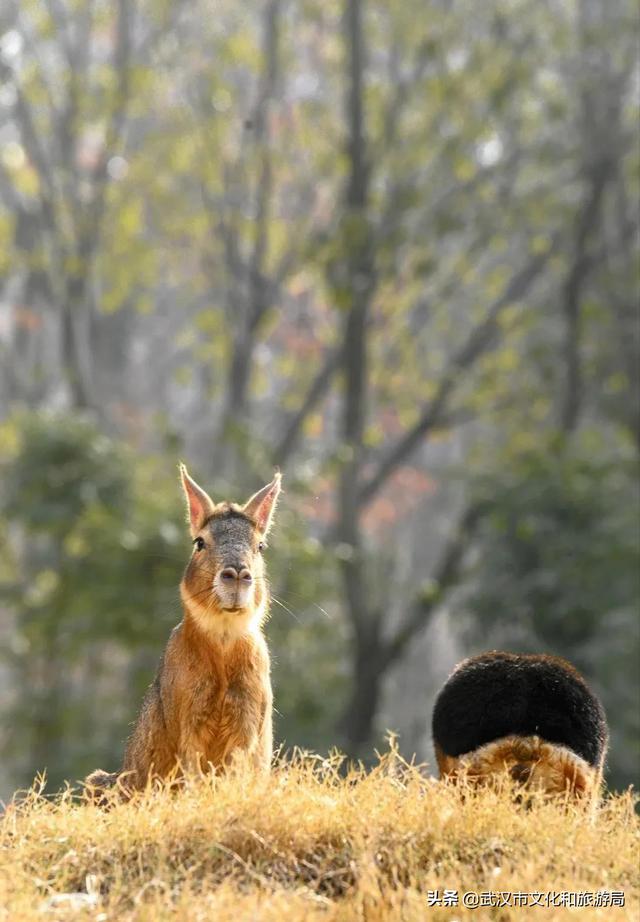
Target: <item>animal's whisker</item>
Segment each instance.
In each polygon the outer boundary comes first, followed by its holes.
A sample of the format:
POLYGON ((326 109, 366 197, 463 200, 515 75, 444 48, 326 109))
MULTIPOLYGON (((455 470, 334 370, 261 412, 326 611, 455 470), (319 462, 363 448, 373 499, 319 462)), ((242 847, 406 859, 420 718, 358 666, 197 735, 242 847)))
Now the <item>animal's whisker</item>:
POLYGON ((298 623, 302 623, 300 618, 286 605, 279 599, 274 595, 272 595, 271 598, 275 603, 279 605, 293 617, 298 623))
POLYGON ((215 596, 215 590, 211 586, 193 593, 189 593, 189 598, 195 600, 199 600, 208 596, 215 596))
POLYGON ((296 593, 291 590, 287 590, 287 595, 292 595, 304 601, 305 606, 311 606, 319 610, 326 618, 331 619, 332 616, 320 605, 316 602, 308 599, 301 593, 296 593))

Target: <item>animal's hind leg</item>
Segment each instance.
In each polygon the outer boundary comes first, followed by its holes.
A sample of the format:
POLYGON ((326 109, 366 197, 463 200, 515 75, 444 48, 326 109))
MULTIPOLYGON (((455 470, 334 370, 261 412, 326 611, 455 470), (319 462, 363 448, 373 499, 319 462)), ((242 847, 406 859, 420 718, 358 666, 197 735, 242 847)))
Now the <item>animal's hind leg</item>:
POLYGON ((111 802, 112 798, 108 794, 117 788, 120 775, 118 772, 109 773, 103 770, 97 769, 85 778, 83 785, 83 795, 87 801, 101 807, 105 807, 111 802))

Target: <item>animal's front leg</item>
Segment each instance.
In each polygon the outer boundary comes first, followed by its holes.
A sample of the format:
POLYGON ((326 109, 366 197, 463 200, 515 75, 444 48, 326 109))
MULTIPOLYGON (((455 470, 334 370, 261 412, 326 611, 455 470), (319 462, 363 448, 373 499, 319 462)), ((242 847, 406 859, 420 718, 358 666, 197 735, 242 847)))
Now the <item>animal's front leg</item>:
POLYGON ((260 730, 263 720, 264 708, 261 695, 254 688, 245 686, 238 683, 231 683, 228 688, 225 697, 221 727, 221 732, 225 739, 225 748, 224 761, 227 763, 242 753, 246 755, 252 755, 258 747, 260 730))
POLYGON ((198 728, 192 728, 182 735, 179 757, 180 767, 185 776, 199 776, 211 770, 212 760, 216 756, 208 750, 206 728, 204 725, 199 728, 201 732, 198 732, 198 728))
POLYGON ((189 747, 182 752, 180 760, 180 765, 185 776, 196 776, 202 774, 205 768, 204 761, 204 757, 202 752, 194 747, 189 747))
POLYGON ((258 735, 257 744, 252 756, 253 762, 256 769, 262 772, 267 772, 270 770, 273 753, 272 707, 271 695, 269 695, 264 704, 264 713, 261 727, 258 735))

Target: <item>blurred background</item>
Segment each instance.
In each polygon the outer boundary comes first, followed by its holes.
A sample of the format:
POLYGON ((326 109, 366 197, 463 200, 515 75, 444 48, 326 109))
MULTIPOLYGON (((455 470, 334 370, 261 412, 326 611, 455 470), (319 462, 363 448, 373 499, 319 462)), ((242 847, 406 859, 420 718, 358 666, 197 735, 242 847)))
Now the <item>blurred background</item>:
POLYGON ((216 0, 3 0, 0 23, 0 797, 46 770, 51 790, 96 768, 114 769, 170 629, 181 617, 177 586, 190 549, 177 475, 179 458, 216 499, 243 500, 282 468, 285 489, 267 556, 274 597, 268 635, 273 650, 277 741, 324 751, 335 745, 367 761, 394 730, 403 754, 431 761, 430 716, 435 695, 457 660, 494 647, 561 654, 581 668, 605 703, 612 730, 608 783, 618 789, 639 779, 640 422, 638 292, 638 11, 629 0, 263 0, 254 4, 216 0))

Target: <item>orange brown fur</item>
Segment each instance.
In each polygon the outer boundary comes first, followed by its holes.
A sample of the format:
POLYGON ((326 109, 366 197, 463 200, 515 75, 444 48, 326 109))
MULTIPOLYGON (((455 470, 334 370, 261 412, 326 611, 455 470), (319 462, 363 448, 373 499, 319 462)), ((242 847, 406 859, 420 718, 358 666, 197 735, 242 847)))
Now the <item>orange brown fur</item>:
POLYGON ((463 777, 472 785, 486 785, 501 777, 509 776, 513 781, 545 794, 560 794, 569 793, 579 798, 597 796, 601 781, 601 768, 595 768, 568 748, 547 742, 536 736, 523 737, 508 736, 489 743, 472 752, 456 757, 448 755, 436 746, 436 757, 441 777, 454 779, 463 777))

